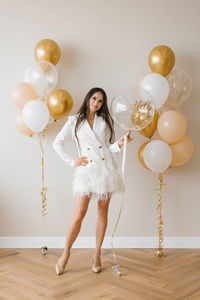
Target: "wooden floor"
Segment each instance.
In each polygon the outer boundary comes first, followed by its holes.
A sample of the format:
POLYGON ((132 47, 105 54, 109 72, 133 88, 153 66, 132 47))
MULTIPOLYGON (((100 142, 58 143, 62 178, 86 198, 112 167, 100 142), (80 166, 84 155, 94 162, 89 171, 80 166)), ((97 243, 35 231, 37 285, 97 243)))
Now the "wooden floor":
POLYGON ((95 300, 99 299, 114 300, 130 299, 137 300, 145 299, 152 300, 200 300, 200 250, 192 249, 164 249, 165 256, 157 257, 152 249, 115 249, 116 258, 121 269, 122 275, 117 277, 116 271, 112 268, 113 260, 112 249, 102 249, 102 254, 101 258, 102 266, 102 271, 99 273, 93 273, 91 269, 91 257, 94 249, 72 249, 69 261, 63 274, 58 276, 55 271, 55 265, 62 251, 61 249, 49 249, 46 255, 42 255, 39 249, 0 249, 0 300, 9 299, 29 300, 32 299, 56 299, 95 300))

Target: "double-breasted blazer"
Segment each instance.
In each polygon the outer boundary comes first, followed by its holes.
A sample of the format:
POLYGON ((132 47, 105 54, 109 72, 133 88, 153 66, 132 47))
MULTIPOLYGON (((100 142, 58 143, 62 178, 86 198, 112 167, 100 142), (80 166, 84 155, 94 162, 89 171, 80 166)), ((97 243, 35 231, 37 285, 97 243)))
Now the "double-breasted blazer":
POLYGON ((63 161, 75 169, 73 180, 73 187, 74 195, 78 193, 82 195, 88 194, 92 192, 99 195, 98 200, 108 192, 115 192, 124 190, 124 187, 118 165, 113 157, 113 154, 121 151, 117 140, 112 144, 109 143, 110 134, 110 130, 107 124, 103 118, 95 113, 93 128, 93 130, 86 119, 80 123, 77 131, 78 141, 75 135, 75 127, 78 116, 78 114, 69 116, 67 121, 61 130, 57 135, 53 142, 53 147, 63 161), (77 148, 79 157, 82 156, 86 156, 89 164, 77 166, 74 165, 77 158, 72 156, 66 149, 64 145, 65 139, 70 136, 75 141, 77 148))

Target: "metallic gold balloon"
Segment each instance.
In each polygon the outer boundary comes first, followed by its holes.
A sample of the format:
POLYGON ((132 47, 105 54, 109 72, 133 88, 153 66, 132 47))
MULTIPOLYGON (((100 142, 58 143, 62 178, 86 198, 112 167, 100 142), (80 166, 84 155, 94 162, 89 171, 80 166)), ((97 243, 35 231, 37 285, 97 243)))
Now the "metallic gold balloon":
POLYGON ((155 111, 154 117, 150 124, 145 128, 138 132, 140 133, 148 138, 151 138, 155 132, 157 128, 157 123, 159 116, 158 111, 155 111))
POLYGON ((60 58, 61 52, 61 51, 57 43, 54 41, 50 39, 44 39, 40 41, 39 41, 35 48, 34 52, 35 58, 38 61, 48 61, 55 65, 57 64, 60 58))
POLYGON ((148 141, 146 142, 140 146, 139 150, 138 151, 138 158, 143 167, 144 167, 149 170, 150 170, 146 165, 143 158, 143 153, 145 146, 150 142, 148 141))
POLYGON ((174 66, 175 62, 175 56, 173 51, 172 50, 172 49, 165 45, 159 45, 152 49, 149 55, 149 65, 152 71, 152 72, 161 74, 161 75, 165 76, 171 71, 174 66))
POLYGON ((65 90, 61 89, 56 89, 58 90, 54 90, 49 96, 47 100, 47 106, 49 110, 50 115, 55 119, 59 119, 62 118, 68 114, 71 110, 73 106, 73 100, 71 95, 65 90))

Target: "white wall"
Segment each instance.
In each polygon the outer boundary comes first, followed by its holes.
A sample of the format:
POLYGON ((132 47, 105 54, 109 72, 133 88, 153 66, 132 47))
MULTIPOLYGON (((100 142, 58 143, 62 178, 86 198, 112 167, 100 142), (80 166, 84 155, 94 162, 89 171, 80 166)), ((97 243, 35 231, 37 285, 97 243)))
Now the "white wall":
MULTIPOLYGON (((34 48, 38 41, 45 38, 54 39, 59 45, 63 54, 57 66, 59 77, 57 88, 64 88, 73 95, 74 105, 70 115, 77 112, 88 90, 95 86, 103 87, 107 93, 109 102, 123 88, 135 84, 143 74, 150 71, 148 64, 148 54, 155 45, 164 44, 172 48, 176 57, 176 67, 185 70, 191 75, 193 82, 193 90, 189 99, 179 108, 188 121, 187 133, 194 140, 194 153, 192 159, 185 165, 172 169, 165 181, 166 185, 163 192, 163 205, 164 237, 198 237, 200 225, 199 210, 200 212, 199 139, 200 88, 199 82, 200 66, 200 41, 199 37, 200 19, 200 2, 196 0, 170 0, 166 1, 158 0, 115 0, 76 0, 44 0, 40 1, 9 0, 1 1, 0 20, 0 38, 1 44, 0 67, 1 96, 0 107, 1 144, 0 181, 0 237, 44 236, 65 236, 68 224, 73 212, 74 203, 71 186, 72 168, 60 160, 52 147, 52 141, 67 119, 67 117, 61 120, 48 131, 45 161, 45 175, 49 190, 47 194, 48 208, 45 229, 43 227, 41 212, 41 159, 37 146, 32 139, 20 134, 13 125, 14 115, 16 110, 10 98, 10 91, 17 82, 23 81, 24 70, 34 61, 34 48)), ((140 165, 137 156, 138 147, 147 140, 144 136, 136 134, 135 141, 128 145, 126 172, 126 184, 127 188, 123 210, 115 236, 128 237, 148 237, 157 236, 157 193, 154 189, 159 186, 157 178, 140 165)), ((96 203, 91 202, 79 236, 84 237, 95 236, 96 203)), ((105 235, 110 236, 117 218, 121 202, 112 200, 110 205, 108 227, 105 235)), ((116 139, 124 132, 116 125, 116 139)), ((74 145, 70 143, 70 150, 75 149, 74 145)))

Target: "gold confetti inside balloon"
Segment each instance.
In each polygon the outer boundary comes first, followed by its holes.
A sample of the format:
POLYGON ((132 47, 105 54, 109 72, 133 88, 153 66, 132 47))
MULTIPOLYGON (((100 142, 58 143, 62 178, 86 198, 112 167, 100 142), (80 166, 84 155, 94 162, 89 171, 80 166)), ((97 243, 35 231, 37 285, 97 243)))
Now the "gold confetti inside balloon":
POLYGON ((114 97, 111 103, 111 113, 114 119, 123 129, 127 130, 132 129, 137 130, 141 130, 147 126, 152 120, 154 116, 155 110, 155 106, 152 98, 150 94, 145 90, 139 89, 126 88, 121 91, 116 97, 114 97))
POLYGON ((192 81, 191 77, 186 71, 178 69, 171 71, 166 77, 167 80, 169 85, 169 94, 167 99, 164 104, 159 111, 163 112, 168 110, 177 107, 183 103, 189 96, 192 90, 192 81))

